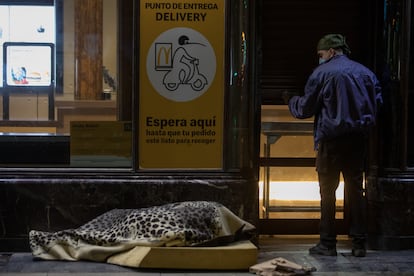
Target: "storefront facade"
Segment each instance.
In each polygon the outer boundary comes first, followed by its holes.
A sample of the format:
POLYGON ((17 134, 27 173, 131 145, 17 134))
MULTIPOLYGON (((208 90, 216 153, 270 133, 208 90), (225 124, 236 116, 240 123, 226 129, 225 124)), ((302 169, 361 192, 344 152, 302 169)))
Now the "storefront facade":
POLYGON ((10 1, 1 5, 2 13, 10 17, 0 23, 3 29, 1 40, 5 49, 9 41, 35 41, 32 45, 18 44, 20 48, 4 50, 4 60, 9 63, 2 72, 6 79, 11 68, 25 66, 30 75, 34 73, 36 60, 22 62, 21 54, 31 51, 31 59, 40 44, 47 40, 55 49, 56 68, 48 68, 54 88, 53 97, 39 89, 41 85, 31 75, 25 84, 12 80, 2 86, 3 112, 1 143, 3 155, 0 181, 1 199, 1 251, 28 250, 28 229, 51 231, 76 227, 106 211, 117 208, 142 208, 171 202, 200 200, 217 201, 227 206, 237 215, 257 224, 257 191, 258 173, 255 149, 258 142, 253 130, 259 114, 254 96, 255 74, 253 55, 249 52, 255 41, 253 29, 255 25, 249 19, 255 12, 253 4, 241 1, 212 1, 207 4, 202 1, 134 1, 70 0, 63 1, 10 1), (30 15, 24 9, 30 9, 33 23, 24 34, 19 35, 19 21, 30 15), (49 120, 47 112, 53 103, 53 120, 49 120))
MULTIPOLYGON (((22 0, 1 2, 0 39, 3 59, 1 97, 2 101, 0 191, 1 251, 28 250, 28 230, 54 231, 76 227, 109 210, 117 208, 142 208, 176 201, 207 200, 223 203, 236 214, 258 226, 259 233, 282 234, 317 234, 318 213, 317 200, 308 197, 317 187, 314 177, 311 122, 293 122, 281 98, 284 91, 299 95, 307 75, 316 64, 315 43, 326 32, 342 32, 349 38, 354 58, 370 67, 378 74, 386 89, 379 123, 372 135, 366 183, 370 227, 369 240, 373 248, 397 249, 414 247, 413 216, 413 156, 409 141, 412 135, 410 109, 413 90, 412 61, 413 29, 411 1, 350 1, 333 4, 328 1, 306 3, 299 1, 188 1, 42 0, 22 0), (25 83, 12 77, 12 71, 23 67, 27 72, 25 83), (294 196, 280 197, 289 187, 297 187, 294 196), (32 15, 30 27, 21 28, 19 22, 32 15), (270 190, 263 190, 267 183, 277 188, 273 199, 270 190), (307 193, 303 198, 297 192, 302 186, 307 193), (52 53, 40 57, 51 44, 52 53), (280 139, 281 126, 288 135, 280 139), (45 62, 46 67, 35 67, 45 62)), ((346 233, 347 203, 341 198, 338 206, 340 231, 346 233)))

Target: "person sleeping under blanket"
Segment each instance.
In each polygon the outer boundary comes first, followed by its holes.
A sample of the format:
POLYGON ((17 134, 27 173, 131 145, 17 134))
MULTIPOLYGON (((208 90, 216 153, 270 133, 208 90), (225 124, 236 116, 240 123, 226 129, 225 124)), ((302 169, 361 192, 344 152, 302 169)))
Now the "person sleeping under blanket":
POLYGON ((187 201, 137 209, 113 209, 99 216, 76 229, 69 229, 56 232, 47 232, 31 230, 29 234, 30 248, 35 259, 50 260, 67 260, 71 261, 84 260, 102 262, 106 262, 110 256, 131 250, 137 247, 187 247, 224 245, 239 240, 245 240, 253 238, 255 233, 255 227, 248 222, 241 219, 220 203, 205 201, 187 201))

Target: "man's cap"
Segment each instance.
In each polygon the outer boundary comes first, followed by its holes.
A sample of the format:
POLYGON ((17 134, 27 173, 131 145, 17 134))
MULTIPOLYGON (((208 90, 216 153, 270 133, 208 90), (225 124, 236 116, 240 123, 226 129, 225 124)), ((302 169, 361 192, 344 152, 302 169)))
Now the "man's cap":
POLYGON ((345 54, 348 55, 351 53, 349 46, 347 44, 344 36, 340 34, 328 34, 326 35, 320 39, 317 45, 317 50, 329 50, 330 48, 334 49, 338 49, 338 48, 342 49, 345 54))

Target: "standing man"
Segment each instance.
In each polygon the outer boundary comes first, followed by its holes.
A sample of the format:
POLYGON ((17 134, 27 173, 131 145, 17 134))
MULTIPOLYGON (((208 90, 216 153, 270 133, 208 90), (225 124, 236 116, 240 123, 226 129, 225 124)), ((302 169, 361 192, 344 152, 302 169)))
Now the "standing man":
POLYGON ((310 254, 337 256, 336 246, 337 238, 335 228, 336 191, 339 184, 340 174, 342 172, 347 192, 348 205, 350 209, 350 235, 353 239, 352 255, 363 258, 366 254, 365 244, 366 234, 366 210, 363 186, 363 176, 365 161, 368 129, 376 123, 377 102, 381 100, 381 91, 379 83, 374 73, 362 65, 349 59, 350 50, 343 35, 337 34, 328 34, 320 39, 317 46, 317 53, 319 57, 319 65, 310 76, 306 84, 303 97, 295 96, 288 101, 289 109, 293 117, 300 119, 314 117, 314 141, 317 152, 316 165, 320 189, 321 202, 320 241, 317 245, 309 249, 310 254))

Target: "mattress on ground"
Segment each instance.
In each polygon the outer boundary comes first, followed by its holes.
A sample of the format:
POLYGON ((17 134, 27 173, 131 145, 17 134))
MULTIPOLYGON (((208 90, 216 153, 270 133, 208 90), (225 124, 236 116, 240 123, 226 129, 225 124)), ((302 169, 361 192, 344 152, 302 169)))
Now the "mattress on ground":
POLYGON ((113 264, 138 268, 176 269, 222 270, 248 270, 249 267, 257 263, 258 249, 252 242, 246 240, 233 243, 224 246, 208 247, 146 247, 138 246, 126 252, 119 253, 108 258, 107 262, 113 264))

